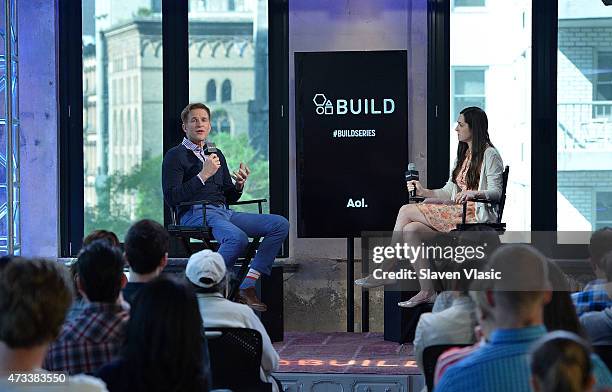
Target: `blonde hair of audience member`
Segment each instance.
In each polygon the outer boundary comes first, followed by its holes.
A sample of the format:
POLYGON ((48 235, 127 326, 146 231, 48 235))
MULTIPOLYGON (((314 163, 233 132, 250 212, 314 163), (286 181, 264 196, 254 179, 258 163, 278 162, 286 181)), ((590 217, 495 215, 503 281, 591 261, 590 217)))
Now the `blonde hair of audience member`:
POLYGON ((531 384, 535 392, 585 392, 592 391, 595 379, 592 373, 589 344, 577 335, 567 331, 555 331, 545 336, 535 343, 531 355, 531 384))
POLYGON ((501 273, 502 279, 493 281, 492 287, 486 288, 486 299, 492 310, 497 328, 519 328, 543 324, 543 306, 550 301, 552 295, 548 275, 548 262, 545 256, 532 246, 517 244, 510 244, 501 247, 492 254, 487 267, 501 273))
POLYGON ((44 359, 48 346, 58 335, 65 318, 66 313, 72 301, 72 290, 68 272, 65 267, 57 262, 37 259, 33 260, 22 259, 17 262, 11 262, 7 264, 0 274, 0 373, 15 372, 26 372, 40 368, 44 359))

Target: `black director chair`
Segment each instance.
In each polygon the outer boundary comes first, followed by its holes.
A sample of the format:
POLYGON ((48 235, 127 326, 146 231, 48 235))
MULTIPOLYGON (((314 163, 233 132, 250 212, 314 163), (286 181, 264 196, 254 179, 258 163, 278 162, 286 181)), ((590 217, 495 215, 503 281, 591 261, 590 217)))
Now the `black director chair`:
MULTIPOLYGON (((507 185, 509 173, 509 166, 505 166, 502 176, 502 191, 499 201, 493 201, 483 198, 478 198, 470 200, 471 202, 488 204, 494 207, 497 213, 497 222, 466 223, 467 207, 467 201, 463 203, 462 219, 462 223, 457 224, 455 231, 462 231, 475 229, 479 227, 488 227, 502 234, 506 231, 506 223, 501 222, 505 205, 507 185)), ((418 196, 409 198, 409 203, 418 203, 423 202, 425 198, 418 196)))
MULTIPOLYGON (((505 166, 502 176, 502 191, 499 201, 493 201, 483 198, 478 198, 470 200, 471 202, 488 204, 494 207, 497 213, 497 220, 494 222, 470 223, 466 223, 467 207, 467 201, 463 203, 462 216, 462 222, 456 225, 456 229, 452 230, 451 233, 458 233, 455 235, 453 234, 453 240, 457 243, 461 243, 461 232, 472 231, 489 231, 496 232, 500 235, 504 234, 506 230, 506 223, 502 223, 502 219, 506 198, 506 192, 509 173, 509 166, 505 166)), ((421 197, 411 197, 409 202, 423 202, 425 198, 421 197)), ((429 268, 436 271, 440 270, 440 267, 434 261, 429 268)), ((435 291, 445 291, 440 285, 440 281, 435 291)), ((462 240, 467 240, 471 237, 469 236, 462 240)), ((440 238, 444 238, 443 234, 440 238)))
POLYGON ((470 201, 477 203, 482 203, 492 205, 497 211, 497 222, 470 223, 466 223, 467 206, 467 202, 463 202, 462 220, 462 224, 457 224, 456 229, 458 231, 463 231, 479 227, 488 227, 493 229, 502 235, 506 230, 506 223, 502 223, 502 217, 505 205, 507 185, 509 173, 509 166, 505 166, 502 176, 503 183, 502 184, 502 192, 499 201, 491 201, 484 198, 477 198, 470 201))
MULTIPOLYGON (((196 239, 202 241, 205 249, 217 251, 219 246, 212 233, 212 228, 206 224, 206 205, 213 203, 203 200, 190 202, 182 202, 175 206, 170 206, 171 218, 171 224, 167 226, 167 230, 170 235, 179 239, 188 253, 190 255, 196 252, 191 243, 191 239, 196 239), (178 209, 181 207, 192 206, 201 204, 203 213, 203 220, 202 225, 194 226, 181 226, 178 217, 178 209)), ((239 258, 240 268, 236 276, 231 279, 228 299, 233 300, 237 294, 239 286, 247 274, 250 262, 255 255, 262 237, 256 237, 250 240, 243 256, 239 258)), ((252 199, 254 200, 238 201, 225 204, 228 207, 234 205, 258 204, 258 213, 262 215, 263 211, 262 204, 268 201, 266 199, 252 199)))

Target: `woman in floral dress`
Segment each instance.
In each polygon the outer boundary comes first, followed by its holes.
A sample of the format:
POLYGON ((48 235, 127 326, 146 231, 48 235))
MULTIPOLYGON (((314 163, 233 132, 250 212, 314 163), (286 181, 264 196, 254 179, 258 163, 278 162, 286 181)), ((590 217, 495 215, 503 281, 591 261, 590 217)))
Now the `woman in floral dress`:
MULTIPOLYGON (((400 208, 393 233, 402 232, 409 235, 415 232, 448 232, 461 223, 463 203, 467 201, 467 222, 491 222, 496 220, 496 212, 489 204, 469 202, 475 198, 483 198, 497 202, 501 198, 503 163, 500 155, 490 140, 488 132, 488 121, 486 113, 478 107, 469 107, 462 110, 458 118, 455 130, 459 140, 455 165, 444 188, 431 190, 423 187, 419 181, 411 181, 407 183, 408 190, 416 189, 416 195, 428 198, 421 204, 406 204, 400 208)), ((428 280, 420 280, 421 290, 409 300, 397 304, 404 307, 412 307, 422 303, 433 301, 435 297, 432 282, 428 280)), ((371 288, 394 282, 377 279, 370 275, 355 281, 356 284, 366 288, 371 288)), ((421 260, 414 265, 419 269, 427 267, 427 260, 421 260)))

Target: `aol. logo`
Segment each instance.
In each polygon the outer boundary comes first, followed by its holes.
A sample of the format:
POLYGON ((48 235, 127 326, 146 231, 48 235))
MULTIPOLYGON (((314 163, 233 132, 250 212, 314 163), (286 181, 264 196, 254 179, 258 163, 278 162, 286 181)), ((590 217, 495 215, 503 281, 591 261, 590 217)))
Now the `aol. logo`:
POLYGON ((327 99, 325 95, 320 93, 314 95, 313 101, 316 106, 316 113, 320 115, 324 114, 329 115, 334 114, 333 106, 331 101, 327 99))
POLYGON ((365 202, 365 198, 354 200, 351 198, 349 198, 346 208, 367 208, 368 206, 365 202))

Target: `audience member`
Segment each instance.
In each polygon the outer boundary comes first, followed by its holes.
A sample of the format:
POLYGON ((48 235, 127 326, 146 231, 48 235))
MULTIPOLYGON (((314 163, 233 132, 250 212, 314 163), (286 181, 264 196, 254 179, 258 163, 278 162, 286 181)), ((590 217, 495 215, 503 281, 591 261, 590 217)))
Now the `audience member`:
POLYGON ((123 290, 123 295, 126 301, 131 303, 137 291, 150 281, 157 277, 165 267, 168 261, 169 235, 162 225, 152 220, 145 219, 137 222, 132 225, 126 234, 124 244, 126 260, 129 266, 129 280, 126 286, 123 290))
POLYGON ((275 380, 271 376, 271 372, 278 370, 279 358, 262 323, 249 306, 233 302, 225 298, 223 294, 227 287, 228 280, 225 262, 220 254, 209 250, 204 250, 191 255, 186 268, 186 276, 196 289, 197 298, 204 327, 219 327, 250 328, 259 331, 262 337, 261 380, 271 383, 274 391, 278 392, 278 387, 275 380))
POLYGON ((191 288, 165 277, 158 277, 142 287, 133 299, 130 318, 127 328, 127 338, 118 358, 101 369, 98 374, 106 383, 110 392, 124 391, 135 392, 155 392, 170 391, 195 392, 208 391, 208 381, 205 375, 209 365, 206 360, 201 318, 195 296, 191 288))
MULTIPOLYGON (((76 279, 78 259, 70 265, 70 270, 74 287, 74 300, 67 316, 67 320, 72 320, 78 316, 87 305, 87 301, 83 299, 77 287, 76 279)), ((84 247, 96 240, 106 240, 111 246, 119 247, 120 245, 118 238, 114 232, 105 230, 94 230, 83 239, 82 247, 84 247)))
POLYGON ((612 250, 612 228, 605 227, 594 232, 591 237, 589 246, 590 260, 596 279, 588 283, 581 292, 572 294, 572 299, 576 308, 578 316, 591 311, 599 311, 612 306, 612 299, 608 294, 605 289, 606 280, 605 267, 602 261, 604 255, 612 250))
MULTIPOLYGON (((612 345, 612 304, 601 311, 594 311, 583 314, 580 318, 580 321, 584 328, 593 345, 612 345)), ((604 286, 608 295, 612 296, 612 252, 610 252, 604 257, 603 261, 607 277, 608 283, 604 286)))
POLYGON ((448 279, 444 285, 451 290, 453 298, 451 306, 439 312, 425 313, 421 315, 416 328, 413 344, 417 365, 423 371, 423 353, 426 348, 433 345, 472 344, 477 340, 474 333, 477 323, 476 308, 474 303, 470 297, 467 289, 473 279, 469 278, 465 275, 464 270, 481 270, 487 260, 468 260, 462 263, 457 263, 452 260, 441 265, 445 272, 456 273, 460 273, 461 279, 448 279))
POLYGON ((551 300, 544 306, 543 313, 543 321, 547 331, 565 330, 576 334, 586 339, 584 331, 580 324, 570 293, 570 287, 568 279, 554 261, 548 261, 548 275, 552 290, 551 300))
MULTIPOLYGON (((58 334, 72 300, 71 285, 68 272, 63 265, 50 261, 15 258, 4 264, 0 274, 0 390, 4 392, 32 392, 41 390, 42 384, 21 385, 9 382, 7 379, 10 373, 35 373, 41 375, 50 374, 40 368, 48 347, 58 334)), ((81 375, 69 378, 69 383, 52 386, 47 384, 44 388, 49 391, 88 392, 107 392, 105 385, 101 381, 89 376, 81 375)))
POLYGON ((74 319, 66 322, 57 340, 51 345, 44 364, 47 370, 66 371, 70 374, 85 373, 93 373, 100 367, 111 360, 117 353, 125 336, 125 328, 129 315, 127 311, 122 307, 121 289, 125 284, 125 277, 123 273, 124 260, 122 254, 118 248, 114 247, 104 240, 97 240, 83 248, 79 255, 77 263, 77 287, 82 296, 88 303, 84 310, 74 319))
POLYGON ((83 240, 83 247, 88 245, 97 240, 104 240, 108 242, 111 246, 118 247, 121 245, 117 236, 114 232, 101 229, 97 229, 88 234, 83 240))
POLYGON ((14 261, 15 260, 25 260, 19 256, 7 255, 5 256, 0 257, 0 271, 6 267, 10 263, 14 261))
POLYGON ((531 382, 534 392, 591 392, 595 381, 592 372, 589 344, 576 334, 565 331, 556 331, 548 334, 535 343, 531 353, 531 382))
POLYGON ((478 342, 470 346, 451 348, 440 355, 437 360, 434 377, 434 385, 437 385, 442 376, 447 369, 472 353, 478 349, 489 340, 490 335, 495 326, 493 315, 491 308, 488 304, 486 298, 485 291, 470 291, 470 296, 475 305, 478 324, 474 330, 474 334, 478 342))
MULTIPOLYGON (((529 348, 538 339, 547 334, 543 322, 543 305, 550 301, 551 293, 548 277, 548 262, 542 254, 530 246, 513 244, 499 248, 491 257, 486 270, 492 269, 501 274, 502 280, 480 281, 484 286, 486 301, 492 312, 494 327, 488 343, 484 345, 462 360, 446 370, 439 383, 436 391, 530 391, 529 348)), ((600 386, 612 385, 612 377, 607 369, 596 379, 600 386)))
MULTIPOLYGON (((559 331, 571 332, 586 340, 587 336, 581 325, 577 315, 569 293, 570 287, 569 283, 566 277, 559 267, 552 261, 548 261, 548 274, 550 283, 553 288, 552 294, 550 302, 545 305, 543 311, 543 322, 548 332, 559 331)), ((598 380, 605 380, 609 372, 607 366, 596 353, 590 353, 593 373, 598 380)))
POLYGON ((469 275, 464 271, 481 271, 487 262, 487 254, 493 252, 500 244, 498 233, 489 228, 484 229, 478 228, 461 232, 459 236, 451 246, 464 247, 471 247, 486 246, 484 256, 475 256, 459 263, 453 260, 442 261, 435 263, 436 269, 451 273, 452 279, 442 279, 441 283, 445 290, 436 300, 432 312, 421 315, 415 332, 414 349, 417 365, 423 371, 423 352, 427 347, 437 345, 450 345, 454 344, 461 345, 474 344, 479 338, 475 333, 478 322, 475 305, 468 291, 473 279, 473 275, 469 275), (451 292, 452 300, 451 305, 444 305, 443 310, 440 302, 445 295, 451 292), (460 279, 454 277, 459 273, 460 279))

